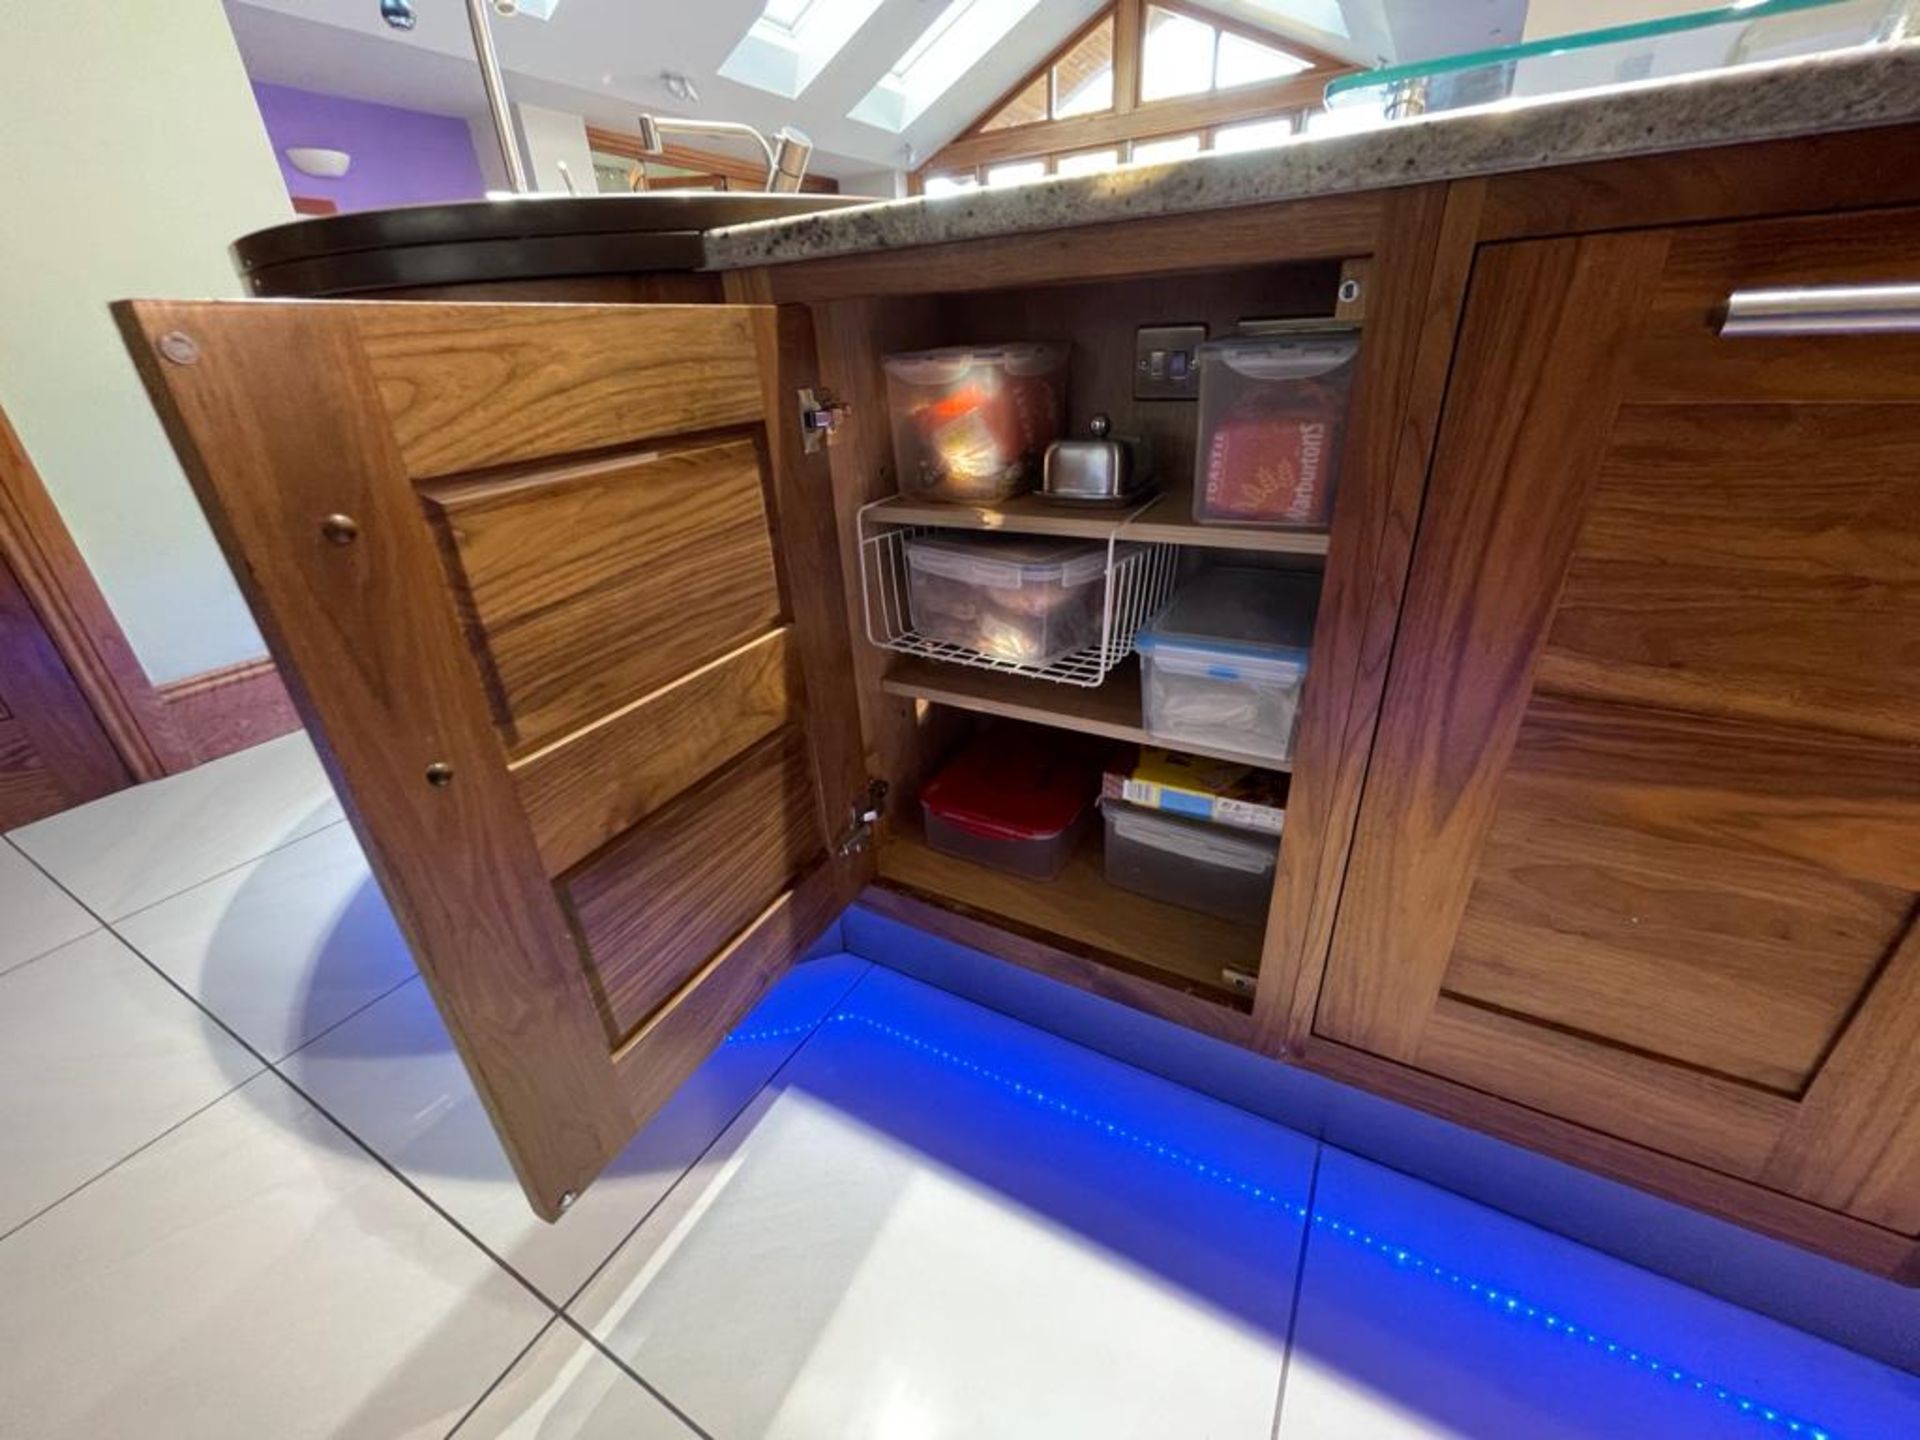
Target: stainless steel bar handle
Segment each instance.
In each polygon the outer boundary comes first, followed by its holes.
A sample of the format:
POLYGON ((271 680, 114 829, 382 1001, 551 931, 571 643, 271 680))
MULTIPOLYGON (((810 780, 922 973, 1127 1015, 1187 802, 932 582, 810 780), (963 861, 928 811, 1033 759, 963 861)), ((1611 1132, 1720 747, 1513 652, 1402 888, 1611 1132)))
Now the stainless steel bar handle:
POLYGON ((1723 337, 1885 333, 1920 333, 1920 282, 1872 285, 1845 285, 1746 290, 1730 293, 1720 314, 1718 333, 1723 337))

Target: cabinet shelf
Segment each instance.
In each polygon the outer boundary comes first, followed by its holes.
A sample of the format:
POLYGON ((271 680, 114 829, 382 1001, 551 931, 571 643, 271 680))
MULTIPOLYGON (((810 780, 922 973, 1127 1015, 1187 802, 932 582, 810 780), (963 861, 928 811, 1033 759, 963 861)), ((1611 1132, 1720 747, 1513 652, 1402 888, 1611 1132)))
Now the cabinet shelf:
POLYGON ((989 506, 969 506, 897 496, 866 506, 865 518, 872 523, 894 526, 974 530, 1112 540, 1116 536, 1126 540, 1275 554, 1325 556, 1330 541, 1326 532, 1198 524, 1192 517, 1192 493, 1190 485, 1179 481, 1130 509, 1067 506, 1028 491, 989 506))
MULTIPOLYGON (((1139 744, 1156 744, 1142 726, 1140 664, 1137 656, 1126 659, 1095 688, 1065 687, 1019 675, 961 668, 926 659, 904 658, 892 666, 882 680, 882 690, 892 695, 1139 744)), ((1171 747, 1209 758, 1253 765, 1270 771, 1287 772, 1290 766, 1232 750, 1183 744, 1171 747)))
POLYGON ((927 845, 916 813, 909 812, 877 848, 878 872, 885 881, 961 909, 1037 931, 1091 953, 1119 969, 1241 1011, 1250 1010, 1250 998, 1231 989, 1222 976, 1227 968, 1257 974, 1264 930, 1166 904, 1107 884, 1103 872, 1103 843, 1097 824, 1056 879, 1034 881, 936 852, 927 845))

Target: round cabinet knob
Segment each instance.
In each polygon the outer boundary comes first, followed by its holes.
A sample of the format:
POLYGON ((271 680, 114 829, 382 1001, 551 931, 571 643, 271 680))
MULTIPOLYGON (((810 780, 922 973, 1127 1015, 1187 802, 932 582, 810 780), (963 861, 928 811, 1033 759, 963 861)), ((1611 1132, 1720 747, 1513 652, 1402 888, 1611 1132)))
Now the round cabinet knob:
POLYGON ((428 784, 435 788, 445 788, 452 783, 455 774, 452 766, 444 762, 433 762, 426 767, 425 776, 428 784))
POLYGON ((1097 439, 1103 439, 1107 437, 1111 429, 1110 417, 1103 413, 1097 413, 1090 418, 1089 429, 1093 437, 1097 439))
POLYGON ((320 532, 327 541, 338 546, 351 545, 359 536, 359 525, 351 516, 341 513, 326 515, 320 523, 320 532))

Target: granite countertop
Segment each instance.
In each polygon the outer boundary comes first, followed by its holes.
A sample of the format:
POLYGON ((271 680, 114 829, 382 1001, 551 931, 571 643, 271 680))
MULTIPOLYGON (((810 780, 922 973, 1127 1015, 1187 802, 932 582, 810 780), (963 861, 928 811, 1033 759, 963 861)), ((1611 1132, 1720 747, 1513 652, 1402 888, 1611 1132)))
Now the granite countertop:
POLYGON ((1517 101, 1394 122, 1362 133, 1295 140, 1273 148, 929 198, 884 202, 787 219, 754 222, 708 231, 705 237, 707 269, 731 269, 1068 227, 1115 220, 1209 210, 1617 157, 1878 126, 1920 119, 1920 41, 1517 101))

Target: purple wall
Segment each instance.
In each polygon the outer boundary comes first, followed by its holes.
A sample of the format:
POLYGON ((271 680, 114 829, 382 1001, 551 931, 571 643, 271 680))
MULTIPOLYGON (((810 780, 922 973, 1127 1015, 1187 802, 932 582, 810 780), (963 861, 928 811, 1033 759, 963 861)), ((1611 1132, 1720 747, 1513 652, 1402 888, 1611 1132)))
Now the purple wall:
POLYGON ((330 198, 345 212, 409 204, 482 198, 485 187, 467 123, 460 119, 258 82, 252 88, 290 195, 330 198), (309 176, 294 169, 283 153, 290 146, 313 146, 347 151, 352 157, 348 174, 335 180, 309 176))

